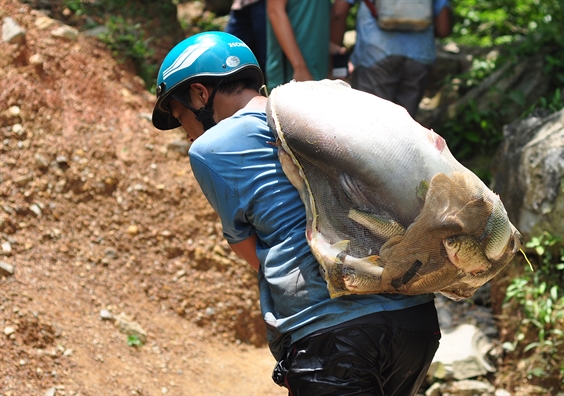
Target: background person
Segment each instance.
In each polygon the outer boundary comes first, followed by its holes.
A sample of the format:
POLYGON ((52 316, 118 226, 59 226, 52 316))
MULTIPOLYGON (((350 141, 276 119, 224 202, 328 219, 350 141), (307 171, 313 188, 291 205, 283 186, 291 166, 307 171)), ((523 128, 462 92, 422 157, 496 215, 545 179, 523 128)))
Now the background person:
MULTIPOLYGON (((356 43, 350 59, 354 67, 351 78, 352 87, 378 96, 400 105, 407 109, 411 116, 415 117, 426 88, 430 71, 436 59, 435 37, 443 38, 449 35, 452 29, 451 14, 448 0, 433 0, 433 23, 423 31, 399 31, 382 29, 363 0, 359 3, 356 21, 356 43)), ((331 12, 331 44, 342 46, 347 16, 352 5, 361 0, 335 0, 331 12)))
POLYGON ((329 67, 329 47, 331 0, 317 0, 313 1, 293 0, 267 0, 267 61, 266 72, 268 89, 271 90, 278 85, 289 82, 293 79, 297 81, 320 80, 328 77, 329 67))
POLYGON ((266 62, 266 0, 233 0, 228 22, 226 26, 225 31, 239 38, 248 45, 255 55, 262 70, 265 70, 266 62))

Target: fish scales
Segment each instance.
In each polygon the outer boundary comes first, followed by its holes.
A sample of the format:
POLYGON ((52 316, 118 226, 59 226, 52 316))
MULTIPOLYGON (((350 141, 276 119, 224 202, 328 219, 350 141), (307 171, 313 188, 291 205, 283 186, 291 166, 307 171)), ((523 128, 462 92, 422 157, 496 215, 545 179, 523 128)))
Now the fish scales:
POLYGON ((443 138, 414 121, 403 108, 373 95, 355 90, 342 81, 323 80, 312 82, 292 82, 275 88, 268 99, 267 116, 270 127, 277 136, 280 156, 284 171, 299 191, 306 208, 307 224, 306 237, 313 253, 318 261, 332 297, 357 293, 392 293, 415 294, 440 292, 453 299, 465 298, 494 276, 510 261, 521 246, 520 234, 511 223, 500 199, 475 175, 452 156, 443 138))

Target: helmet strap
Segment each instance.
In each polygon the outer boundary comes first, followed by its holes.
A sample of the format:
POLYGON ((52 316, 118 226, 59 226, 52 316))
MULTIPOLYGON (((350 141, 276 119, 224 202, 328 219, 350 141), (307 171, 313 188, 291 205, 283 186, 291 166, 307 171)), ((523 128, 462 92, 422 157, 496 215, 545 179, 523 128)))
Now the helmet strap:
POLYGON ((214 88, 205 106, 196 111, 193 110, 196 116, 196 119, 201 122, 203 126, 205 131, 206 131, 217 124, 213 118, 213 101, 218 87, 221 82, 221 80, 214 88))
POLYGON ((213 110, 213 102, 217 89, 223 80, 220 80, 217 85, 213 88, 212 92, 205 106, 199 109, 197 109, 190 105, 183 96, 182 94, 178 93, 172 93, 172 97, 178 101, 184 106, 190 110, 196 115, 196 119, 203 125, 205 131, 206 131, 217 124, 213 118, 214 111, 213 110))

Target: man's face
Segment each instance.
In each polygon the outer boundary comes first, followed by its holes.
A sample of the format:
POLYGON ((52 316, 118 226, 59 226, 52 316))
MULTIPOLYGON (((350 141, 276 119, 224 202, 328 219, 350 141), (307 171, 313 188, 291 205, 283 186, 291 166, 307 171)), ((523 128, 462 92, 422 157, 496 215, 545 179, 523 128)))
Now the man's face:
POLYGON ((204 133, 204 129, 202 123, 196 119, 196 115, 189 109, 173 98, 170 103, 171 114, 179 121, 187 135, 187 136, 190 141, 194 141, 196 139, 204 133))

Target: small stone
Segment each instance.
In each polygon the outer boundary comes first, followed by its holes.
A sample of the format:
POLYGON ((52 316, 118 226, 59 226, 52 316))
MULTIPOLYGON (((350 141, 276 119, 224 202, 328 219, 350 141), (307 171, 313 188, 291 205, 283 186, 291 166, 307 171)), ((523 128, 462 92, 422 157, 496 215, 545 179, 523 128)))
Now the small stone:
POLYGON ((63 155, 60 155, 56 157, 56 161, 59 166, 68 166, 68 159, 67 157, 63 155))
POLYGON ((127 232, 128 234, 133 236, 138 234, 139 231, 138 226, 134 225, 130 225, 127 230, 127 232))
POLYGON ((13 117, 16 117, 20 115, 21 111, 20 107, 16 106, 10 106, 8 110, 10 115, 13 117))
POLYGON ((4 242, 1 244, 1 248, 4 253, 10 253, 12 252, 12 248, 10 243, 8 242, 4 242))
POLYGON ((42 65, 44 62, 44 57, 40 54, 35 54, 31 56, 30 55, 29 62, 30 64, 35 66, 42 65))
POLYGON ((51 33, 53 36, 69 40, 70 41, 76 41, 78 37, 79 31, 76 29, 69 26, 64 25, 57 28, 52 31, 51 33))
POLYGON ((42 215, 42 211, 40 206, 37 204, 32 204, 30 207, 30 211, 31 211, 38 217, 40 217, 42 215))
POLYGON ((0 276, 12 276, 14 273, 14 268, 12 265, 5 262, 0 261, 0 276))
POLYGON ((54 22, 54 20, 53 19, 46 16, 40 16, 35 22, 35 26, 40 29, 43 30, 51 26, 54 22))
POLYGON ((115 317, 114 325, 119 328, 121 332, 129 336, 134 336, 138 337, 141 342, 145 344, 147 340, 147 334, 145 330, 138 323, 133 321, 124 314, 120 314, 119 316, 115 317))
POLYGON ((118 258, 118 254, 116 249, 110 247, 105 249, 104 254, 106 258, 114 260, 118 258))
POLYGON ((103 320, 112 320, 113 318, 113 316, 111 312, 105 309, 102 309, 100 312, 100 318, 103 320))
POLYGON ((14 179, 13 182, 16 184, 21 186, 26 184, 28 183, 34 179, 34 175, 31 173, 30 174, 24 175, 21 176, 14 179))
POLYGON ((9 327, 9 326, 5 328, 4 331, 3 331, 6 336, 9 336, 15 333, 15 329, 13 327, 9 327))
POLYGON ((490 394, 495 391, 495 387, 489 383, 484 381, 474 380, 468 380, 464 380, 456 381, 444 384, 441 386, 441 390, 442 394, 453 394, 463 396, 469 396, 486 394, 490 394))
POLYGON ((47 169, 49 165, 49 162, 46 157, 41 154, 37 153, 36 153, 34 157, 36 162, 37 167, 40 169, 47 169))
POLYGON ((17 23, 13 18, 9 17, 5 17, 3 21, 2 30, 2 40, 11 44, 17 44, 19 45, 24 43, 26 31, 19 25, 17 23))
POLYGON ((441 396, 441 392, 440 389, 441 385, 439 382, 435 382, 426 390, 425 395, 426 396, 441 396))
POLYGON ((134 185, 133 188, 135 191, 143 191, 141 192, 147 191, 147 187, 144 185, 140 183, 138 183, 134 185))
POLYGON ((49 388, 44 394, 44 396, 55 396, 56 394, 56 389, 53 387, 49 388))
POLYGON ((87 30, 83 32, 84 35, 92 37, 98 37, 109 32, 109 28, 104 25, 100 25, 102 26, 97 26, 93 28, 87 30))

